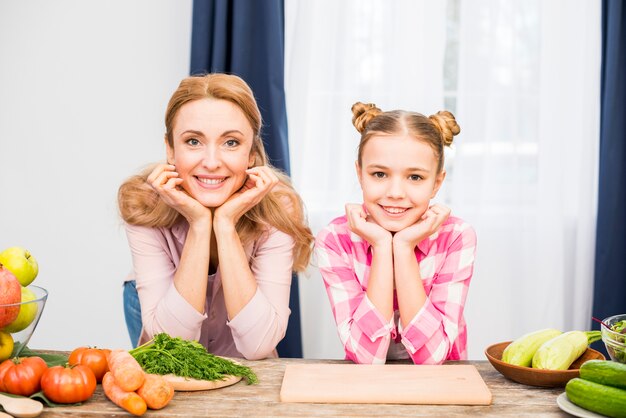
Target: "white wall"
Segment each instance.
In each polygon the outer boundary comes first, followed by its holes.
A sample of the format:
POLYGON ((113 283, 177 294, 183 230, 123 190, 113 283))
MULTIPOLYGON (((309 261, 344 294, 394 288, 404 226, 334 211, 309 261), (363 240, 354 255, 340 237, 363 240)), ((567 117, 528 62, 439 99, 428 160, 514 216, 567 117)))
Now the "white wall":
POLYGON ((49 298, 41 320, 29 344, 30 348, 71 349, 80 345, 94 345, 112 348, 130 348, 122 308, 122 283, 131 266, 129 251, 117 212, 116 193, 121 182, 145 164, 163 158, 163 118, 167 101, 181 79, 188 74, 191 26, 191 0, 57 0, 0 0, 0 250, 12 246, 24 246, 39 260, 40 274, 34 283, 49 290, 49 298))

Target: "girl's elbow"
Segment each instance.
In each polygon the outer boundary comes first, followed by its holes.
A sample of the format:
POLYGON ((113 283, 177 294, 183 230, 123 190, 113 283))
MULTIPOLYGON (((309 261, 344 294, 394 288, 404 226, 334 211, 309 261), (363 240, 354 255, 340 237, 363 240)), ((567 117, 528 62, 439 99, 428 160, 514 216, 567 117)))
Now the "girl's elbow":
POLYGON ((347 360, 350 360, 357 364, 366 364, 370 365, 375 364, 385 364, 385 359, 378 359, 370 354, 359 354, 358 352, 354 352, 347 349, 345 351, 347 360))

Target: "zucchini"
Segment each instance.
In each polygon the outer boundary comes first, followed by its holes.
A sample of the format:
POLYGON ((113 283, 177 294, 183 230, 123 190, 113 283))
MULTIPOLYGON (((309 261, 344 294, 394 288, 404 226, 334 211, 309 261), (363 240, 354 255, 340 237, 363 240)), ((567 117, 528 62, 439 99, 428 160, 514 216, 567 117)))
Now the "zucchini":
POLYGON ((543 344, 535 353, 532 360, 532 368, 555 370, 565 370, 569 368, 574 361, 584 353, 590 343, 602 337, 599 331, 591 331, 587 332, 579 331, 569 331, 559 335, 543 344))
POLYGON ((626 418, 626 390, 604 385, 579 378, 574 378, 567 383, 565 388, 568 399, 573 403, 587 410, 591 411, 614 418, 626 418))
POLYGON ((530 367, 535 353, 540 346, 547 341, 561 334, 561 331, 554 329, 544 329, 532 332, 531 332, 524 335, 515 340, 504 349, 502 356, 502 361, 511 364, 519 366, 530 367))
POLYGON ((603 360, 588 360, 580 367, 580 378, 597 383, 624 389, 626 389, 626 364, 621 364, 616 362, 603 360))

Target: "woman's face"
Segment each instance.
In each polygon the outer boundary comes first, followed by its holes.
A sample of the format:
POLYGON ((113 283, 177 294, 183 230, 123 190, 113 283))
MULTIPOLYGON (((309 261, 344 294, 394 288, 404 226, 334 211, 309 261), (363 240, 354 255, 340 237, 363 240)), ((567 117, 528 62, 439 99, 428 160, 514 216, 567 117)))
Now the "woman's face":
POLYGON ((183 179, 182 187, 191 196, 207 207, 219 207, 234 193, 242 187, 246 179, 246 169, 252 166, 255 157, 251 153, 253 141, 253 130, 242 110, 232 102, 224 100, 207 98, 188 102, 180 108, 174 120, 172 129, 173 147, 167 146, 168 161, 175 166, 180 178, 183 179))
POLYGON ((429 144, 410 135, 375 135, 366 143, 361 156, 361 167, 357 161, 356 168, 363 194, 365 208, 376 223, 391 232, 397 232, 417 222, 429 207, 430 199, 434 198, 442 183, 445 172, 437 173, 438 162, 434 152, 429 144))

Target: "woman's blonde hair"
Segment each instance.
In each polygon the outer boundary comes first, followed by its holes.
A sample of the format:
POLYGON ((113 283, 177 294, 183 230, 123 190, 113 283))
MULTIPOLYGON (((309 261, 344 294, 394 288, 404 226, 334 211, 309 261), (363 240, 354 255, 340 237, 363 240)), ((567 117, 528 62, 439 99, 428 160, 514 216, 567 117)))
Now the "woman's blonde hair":
POLYGON ((428 143, 433 150, 438 161, 438 173, 442 172, 444 165, 444 147, 452 144, 454 136, 460 133, 460 128, 451 112, 444 110, 428 117, 416 112, 411 112, 400 110, 388 111, 384 112, 373 104, 358 102, 352 106, 352 123, 361 135, 358 151, 358 163, 360 167, 363 150, 366 144, 374 135, 381 134, 388 135, 402 133, 407 133, 428 143))
MULTIPOLYGON (((164 140, 173 148, 173 126, 177 113, 184 104, 196 100, 210 98, 230 101, 240 108, 251 125, 254 137, 251 153, 255 158, 252 166, 266 165, 273 169, 279 179, 279 184, 255 206, 240 218, 236 226, 237 231, 243 243, 248 243, 259 237, 269 225, 291 236, 295 241, 293 270, 302 271, 307 267, 312 249, 313 236, 305 218, 303 202, 292 186, 289 177, 270 165, 260 134, 262 123, 261 115, 250 87, 240 78, 234 75, 220 74, 201 75, 184 78, 168 103, 165 118, 166 131, 164 140)), ((131 177, 122 184, 118 192, 118 202, 121 215, 126 223, 151 227, 171 227, 183 217, 178 212, 164 203, 158 194, 146 181, 156 164, 148 167, 139 174, 131 177)))

